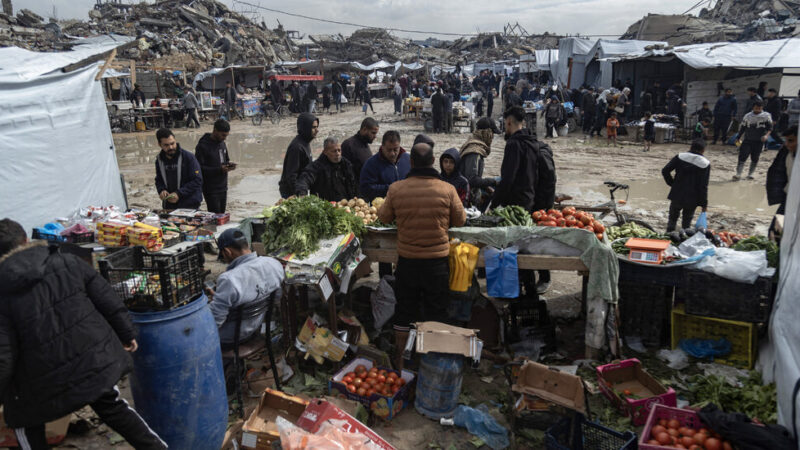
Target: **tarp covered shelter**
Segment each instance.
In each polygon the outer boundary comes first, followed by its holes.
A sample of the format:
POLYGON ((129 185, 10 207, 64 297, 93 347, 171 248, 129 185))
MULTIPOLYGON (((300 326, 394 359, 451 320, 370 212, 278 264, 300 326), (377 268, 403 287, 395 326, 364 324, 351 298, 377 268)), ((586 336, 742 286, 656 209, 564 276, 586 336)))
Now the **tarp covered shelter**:
POLYGON ((559 59, 559 51, 555 49, 547 49, 545 50, 536 50, 535 53, 536 63, 538 70, 543 71, 551 71, 557 66, 559 59))
POLYGON ((243 80, 246 88, 255 88, 259 87, 260 76, 264 76, 265 66, 245 66, 235 65, 222 68, 215 68, 196 74, 192 84, 195 89, 212 90, 217 90, 224 89, 227 82, 231 82, 235 85, 243 80))
MULTIPOLYGON (((664 47, 668 45, 666 42, 656 41, 622 40, 615 40, 599 39, 586 56, 584 79, 583 83, 601 88, 609 88, 614 82, 612 62, 606 59, 621 55, 645 51, 646 47, 657 46, 664 47)), ((573 80, 575 76, 575 69, 573 66, 573 80)), ((573 81, 572 87, 578 87, 573 81)))
POLYGON ((0 134, 5 142, 0 152, 4 163, 0 165, 0 217, 7 217, 17 221, 28 231, 60 217, 69 216, 81 208, 91 205, 126 205, 102 88, 98 77, 102 59, 115 49, 127 44, 132 38, 112 35, 79 40, 72 51, 53 53, 39 53, 15 47, 0 48, 0 134))
POLYGON ((584 83, 584 76, 586 65, 590 59, 588 56, 596 41, 574 37, 559 39, 558 58, 558 62, 555 67, 551 66, 551 72, 554 78, 563 86, 577 87, 584 83))

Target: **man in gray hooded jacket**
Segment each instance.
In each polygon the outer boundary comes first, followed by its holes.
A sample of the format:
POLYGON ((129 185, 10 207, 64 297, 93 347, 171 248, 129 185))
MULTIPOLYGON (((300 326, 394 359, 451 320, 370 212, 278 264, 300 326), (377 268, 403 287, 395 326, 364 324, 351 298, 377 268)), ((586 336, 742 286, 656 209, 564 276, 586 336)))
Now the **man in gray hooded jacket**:
MULTIPOLYGON (((280 289, 285 276, 281 263, 271 257, 261 257, 252 252, 243 233, 237 229, 227 229, 218 237, 217 242, 222 259, 229 264, 225 272, 218 277, 216 291, 208 290, 211 297, 210 308, 219 329, 220 341, 223 349, 231 348, 234 342, 235 322, 232 312, 238 307, 267 300, 272 293, 276 291, 275 302, 281 295, 280 289)), ((243 319, 240 332, 240 342, 244 342, 258 333, 264 315, 243 319)))

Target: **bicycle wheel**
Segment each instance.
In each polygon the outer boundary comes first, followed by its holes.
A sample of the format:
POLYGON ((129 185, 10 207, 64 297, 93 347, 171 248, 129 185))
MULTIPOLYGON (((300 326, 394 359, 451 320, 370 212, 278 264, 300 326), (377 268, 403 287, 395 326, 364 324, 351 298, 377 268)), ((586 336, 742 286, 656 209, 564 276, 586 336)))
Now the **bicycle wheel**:
POLYGON ((258 126, 262 124, 263 120, 263 114, 255 114, 257 115, 253 115, 251 120, 253 125, 258 126))
POLYGON ((270 122, 274 125, 279 124, 281 120, 281 116, 279 113, 273 112, 274 113, 270 114, 270 122))

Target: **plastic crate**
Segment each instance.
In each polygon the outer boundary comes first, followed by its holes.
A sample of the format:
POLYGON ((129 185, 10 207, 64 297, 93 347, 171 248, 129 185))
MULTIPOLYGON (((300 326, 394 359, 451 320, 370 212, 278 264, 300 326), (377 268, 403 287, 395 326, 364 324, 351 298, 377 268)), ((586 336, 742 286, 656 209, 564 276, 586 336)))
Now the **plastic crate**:
POLYGON ((734 282, 725 278, 704 271, 690 270, 685 273, 683 293, 686 313, 690 314, 745 322, 764 323, 769 320, 772 304, 772 279, 767 277, 760 277, 752 284, 734 282))
POLYGON ((672 311, 671 349, 677 348, 681 339, 689 338, 708 339, 716 339, 724 338, 731 342, 732 349, 729 355, 722 357, 715 357, 714 362, 747 369, 752 368, 757 355, 757 327, 751 323, 691 315, 685 312, 683 306, 676 306, 672 311))
POLYGON ((651 431, 660 419, 670 420, 674 419, 679 421, 681 427, 686 427, 698 430, 705 426, 695 411, 666 406, 661 404, 655 404, 652 408, 649 416, 640 436, 638 447, 641 450, 660 450, 672 448, 664 446, 646 444, 650 439, 651 431))
POLYGON ((31 239, 35 239, 44 240, 51 242, 66 242, 66 238, 58 234, 50 233, 42 230, 41 232, 39 228, 33 228, 31 236, 31 239))
POLYGON ((544 341, 545 345, 542 349, 543 352, 555 352, 557 347, 555 323, 548 317, 547 302, 536 298, 523 297, 510 301, 505 312, 506 344, 518 342, 524 339, 539 337, 544 341), (527 327, 528 333, 524 332, 527 327))
POLYGON ((685 270, 683 266, 672 266, 674 267, 646 264, 640 264, 623 259, 619 259, 619 281, 665 286, 678 286, 682 284, 685 270))
POLYGON ((75 233, 64 236, 67 242, 75 244, 86 243, 91 243, 95 241, 95 235, 93 231, 88 231, 84 233, 75 233))
POLYGON ((636 435, 633 431, 618 432, 597 423, 588 421, 582 414, 576 413, 574 419, 568 418, 564 419, 547 430, 545 436, 545 448, 549 450, 633 450, 637 449, 636 435), (579 421, 573 426, 573 420, 579 421))
POLYGON ((116 293, 122 298, 129 310, 140 312, 149 311, 169 310, 187 303, 203 293, 204 258, 202 245, 195 245, 179 253, 172 255, 149 254, 142 246, 131 247, 120 250, 98 261, 100 272, 109 282, 116 293))
POLYGON ((650 347, 660 347, 667 344, 669 339, 670 314, 675 287, 665 285, 663 286, 633 282, 628 282, 620 280, 618 284, 620 300, 619 305, 621 324, 621 331, 623 336, 640 336, 644 345, 650 347))
POLYGON ((505 220, 501 217, 495 216, 482 215, 476 218, 467 219, 465 226, 472 227, 482 227, 486 228, 497 227, 501 225, 499 224, 505 220))

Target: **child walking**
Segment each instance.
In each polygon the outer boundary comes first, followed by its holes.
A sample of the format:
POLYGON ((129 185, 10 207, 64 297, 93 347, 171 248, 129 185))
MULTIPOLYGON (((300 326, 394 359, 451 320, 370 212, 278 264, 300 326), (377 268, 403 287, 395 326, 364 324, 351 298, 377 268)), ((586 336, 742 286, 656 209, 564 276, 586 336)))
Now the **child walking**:
POLYGON ((617 137, 617 130, 621 123, 617 119, 617 115, 614 111, 610 116, 606 123, 607 131, 607 135, 608 143, 613 143, 613 147, 617 147, 616 139, 617 137))
POLYGON ((644 152, 649 152, 652 144, 655 139, 655 123, 652 117, 651 112, 647 111, 644 116, 644 152))

